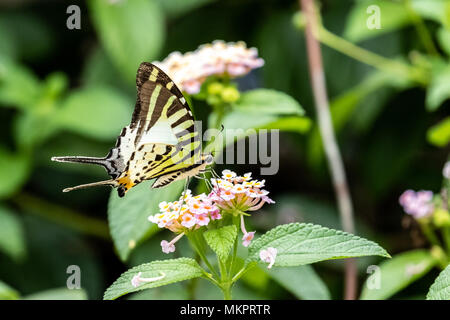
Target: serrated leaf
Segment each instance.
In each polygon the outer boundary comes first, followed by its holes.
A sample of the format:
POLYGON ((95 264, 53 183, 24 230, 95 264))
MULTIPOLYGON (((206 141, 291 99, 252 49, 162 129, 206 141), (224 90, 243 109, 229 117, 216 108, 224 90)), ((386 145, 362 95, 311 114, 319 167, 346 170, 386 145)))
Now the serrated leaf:
POLYGON ((110 140, 118 136, 122 127, 126 126, 129 123, 131 107, 133 104, 131 100, 114 89, 105 86, 103 87, 92 87, 75 91, 71 93, 63 103, 56 116, 55 123, 58 127, 89 137, 105 140, 110 140))
POLYGON ((379 272, 375 273, 375 271, 367 280, 362 291, 360 299, 365 300, 374 300, 387 299, 424 275, 436 264, 436 260, 433 258, 428 250, 413 250, 395 256, 391 259, 380 264, 379 267, 379 272), (379 288, 375 285, 376 279, 370 277, 377 277, 380 276, 379 288), (373 283, 373 289, 369 289, 369 283, 373 283))
POLYGON ((179 258, 170 260, 154 261, 150 263, 137 266, 125 272, 105 291, 104 298, 106 300, 113 300, 128 293, 140 291, 146 289, 157 287, 202 276, 204 271, 193 258, 179 258), (141 285, 136 288, 132 286, 131 281, 133 277, 140 272, 142 272, 141 278, 152 278, 161 276, 161 271, 166 275, 161 279, 153 282, 149 282, 141 285))
POLYGON ((236 239, 237 233, 237 229, 235 225, 230 225, 217 229, 209 230, 204 233, 204 236, 207 243, 209 245, 222 261, 225 261, 236 239))
POLYGON ((141 183, 129 190, 123 198, 118 197, 116 190, 112 190, 109 200, 108 207, 108 219, 112 238, 122 261, 126 261, 130 253, 138 243, 148 236, 158 231, 158 226, 148 221, 148 216, 159 212, 159 203, 162 201, 172 201, 179 197, 184 185, 184 181, 177 181, 164 188, 155 189, 151 189, 151 184, 147 182, 141 183))
POLYGON ((165 32, 164 27, 164 19, 162 11, 156 1, 148 0, 118 1, 113 3, 109 1, 101 0, 90 0, 88 3, 93 22, 102 43, 111 59, 120 72, 130 81, 134 81, 139 64, 144 61, 151 61, 157 58, 159 52, 162 47, 165 32))
POLYGON ((19 299, 19 293, 14 289, 2 281, 0 281, 0 300, 15 300, 19 299))
POLYGON ((269 269, 264 268, 271 278, 300 299, 307 300, 330 300, 330 293, 327 287, 311 266, 307 265, 302 265, 304 266, 275 268, 269 269))
POLYGON ((8 209, 0 205, 0 250, 17 260, 24 258, 26 252, 25 245, 25 237, 23 227, 16 214, 8 209))
POLYGON ((446 117, 438 123, 427 130, 427 138, 428 142, 438 147, 443 147, 447 145, 450 141, 450 117, 446 117))
POLYGON ((450 300, 450 265, 448 265, 439 275, 431 286, 427 295, 427 300, 450 300))
POLYGON ((88 299, 86 291, 83 289, 73 289, 73 290, 65 288, 56 288, 39 292, 23 297, 24 300, 86 300, 88 299))
POLYGON ((279 226, 269 231, 252 243, 249 248, 249 255, 245 263, 256 261, 260 261, 259 254, 260 250, 272 247, 277 249, 277 254, 274 266, 294 266, 303 265, 326 260, 376 255, 386 257, 390 257, 388 253, 376 243, 342 231, 327 228, 317 225, 301 223, 292 223, 279 226))

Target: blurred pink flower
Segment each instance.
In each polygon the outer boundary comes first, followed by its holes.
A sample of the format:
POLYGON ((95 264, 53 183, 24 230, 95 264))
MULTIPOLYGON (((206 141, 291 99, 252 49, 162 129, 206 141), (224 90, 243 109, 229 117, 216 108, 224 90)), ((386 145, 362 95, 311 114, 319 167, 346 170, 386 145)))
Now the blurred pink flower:
POLYGON ((433 196, 433 191, 423 191, 423 190, 416 192, 412 190, 407 190, 400 196, 399 201, 400 205, 401 205, 406 213, 411 215, 415 218, 421 218, 430 215, 434 210, 434 206, 432 202, 433 196))
POLYGON ((256 48, 247 48, 245 43, 241 41, 236 43, 231 42, 227 43, 223 41, 217 40, 210 44, 201 45, 197 50, 183 54, 179 52, 174 52, 161 62, 158 61, 152 62, 166 72, 181 89, 189 94, 195 94, 199 92, 202 84, 206 78, 213 75, 218 76, 227 76, 232 78, 245 75, 253 69, 258 68, 264 65, 264 60, 258 57, 258 53, 256 48))

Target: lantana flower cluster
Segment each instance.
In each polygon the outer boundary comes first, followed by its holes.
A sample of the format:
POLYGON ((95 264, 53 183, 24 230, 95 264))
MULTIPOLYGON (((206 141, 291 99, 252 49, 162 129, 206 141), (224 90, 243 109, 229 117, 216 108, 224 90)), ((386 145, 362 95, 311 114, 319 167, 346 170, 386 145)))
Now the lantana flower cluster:
POLYGON ((231 42, 227 43, 223 41, 218 40, 210 44, 201 45, 197 50, 183 54, 179 52, 174 52, 161 62, 157 61, 154 63, 169 75, 180 88, 181 90, 191 94, 199 94, 202 83, 210 76, 226 76, 232 78, 238 77, 246 74, 253 69, 258 68, 264 65, 264 60, 258 57, 258 53, 256 48, 248 48, 244 42, 231 42))
POLYGON ((260 181, 251 178, 251 173, 247 173, 242 176, 238 176, 235 172, 228 170, 224 170, 221 177, 211 179, 212 188, 211 192, 207 195, 203 193, 194 197, 189 189, 183 194, 178 201, 170 202, 162 201, 159 205, 160 213, 148 217, 149 221, 155 223, 161 228, 166 228, 179 235, 169 242, 164 239, 161 243, 163 253, 170 253, 175 251, 175 243, 186 233, 208 225, 211 221, 221 219, 224 214, 230 214, 236 216, 240 216, 240 224, 243 235, 242 240, 243 246, 248 246, 251 242, 254 236, 255 232, 247 232, 244 221, 244 215, 248 215, 245 211, 254 211, 259 209, 266 203, 274 203, 274 201, 268 197, 269 192, 263 189, 265 182, 264 180, 260 181))

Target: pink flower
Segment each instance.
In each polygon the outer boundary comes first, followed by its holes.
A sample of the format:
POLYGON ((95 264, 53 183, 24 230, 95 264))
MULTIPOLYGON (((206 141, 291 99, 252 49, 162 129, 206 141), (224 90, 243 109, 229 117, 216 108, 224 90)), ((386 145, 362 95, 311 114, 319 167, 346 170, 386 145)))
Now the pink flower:
POLYGON ((196 215, 197 225, 201 226, 205 226, 209 224, 210 218, 205 214, 199 214, 201 215, 196 215))
POLYGON ((248 247, 253 239, 254 237, 255 232, 249 232, 245 233, 242 239, 243 243, 242 243, 244 247, 248 247))
POLYGON ((266 268, 270 269, 273 265, 275 262, 275 261, 277 254, 277 249, 272 247, 270 247, 266 249, 260 251, 260 259, 264 262, 269 263, 268 267, 266 268))
POLYGON ((161 62, 153 62, 167 73, 182 90, 190 94, 195 94, 199 92, 202 84, 208 76, 229 77, 237 77, 245 75, 253 69, 258 68, 264 65, 264 60, 258 57, 258 51, 254 48, 247 48, 245 42, 231 43, 226 43, 222 41, 215 41, 211 44, 201 45, 196 51, 183 54, 176 52, 171 53, 166 59, 161 62))
POLYGON ((399 201, 400 205, 401 205, 406 213, 411 215, 416 219, 425 217, 431 214, 434 210, 434 206, 432 202, 433 196, 433 191, 423 191, 423 190, 416 192, 412 190, 407 190, 400 196, 399 201))
POLYGON ((175 251, 175 245, 171 242, 165 241, 167 240, 162 240, 160 244, 161 244, 162 250, 163 252, 167 254, 171 253, 175 251))
POLYGON ((216 205, 224 211, 233 212, 237 210, 242 212, 249 211, 255 211, 262 207, 266 203, 273 203, 275 202, 268 197, 269 192, 260 188, 266 184, 264 180, 260 181, 251 179, 251 173, 247 173, 243 176, 238 176, 233 171, 227 170, 222 171, 222 179, 211 179, 213 190, 208 196, 210 200, 215 202, 216 205))
POLYGON ((132 286, 136 288, 142 284, 145 283, 154 282, 162 279, 165 277, 165 273, 161 271, 160 272, 161 276, 157 277, 149 278, 145 278, 141 277, 142 273, 143 272, 140 272, 132 278, 131 282, 132 286))
POLYGON ((197 222, 196 218, 192 215, 188 213, 187 213, 183 215, 181 225, 187 228, 189 228, 193 227, 196 223, 197 222))

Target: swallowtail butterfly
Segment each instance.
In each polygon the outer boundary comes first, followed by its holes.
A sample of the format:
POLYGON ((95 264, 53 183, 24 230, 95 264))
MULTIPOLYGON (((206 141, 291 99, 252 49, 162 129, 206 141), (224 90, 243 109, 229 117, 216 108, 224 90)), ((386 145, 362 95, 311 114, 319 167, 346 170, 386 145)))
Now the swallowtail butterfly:
POLYGON ((64 189, 64 192, 101 185, 109 185, 113 187, 117 187, 119 196, 123 197, 129 189, 145 180, 156 179, 151 188, 157 188, 165 186, 175 181, 189 178, 205 171, 207 166, 213 162, 213 157, 209 154, 202 154, 200 134, 194 126, 194 118, 185 98, 175 84, 161 69, 150 63, 144 62, 139 67, 136 80, 137 88, 137 100, 130 125, 122 129, 121 134, 117 139, 115 147, 110 150, 106 157, 102 158, 75 156, 52 157, 52 161, 94 164, 103 166, 112 178, 108 180, 86 184, 64 189))

